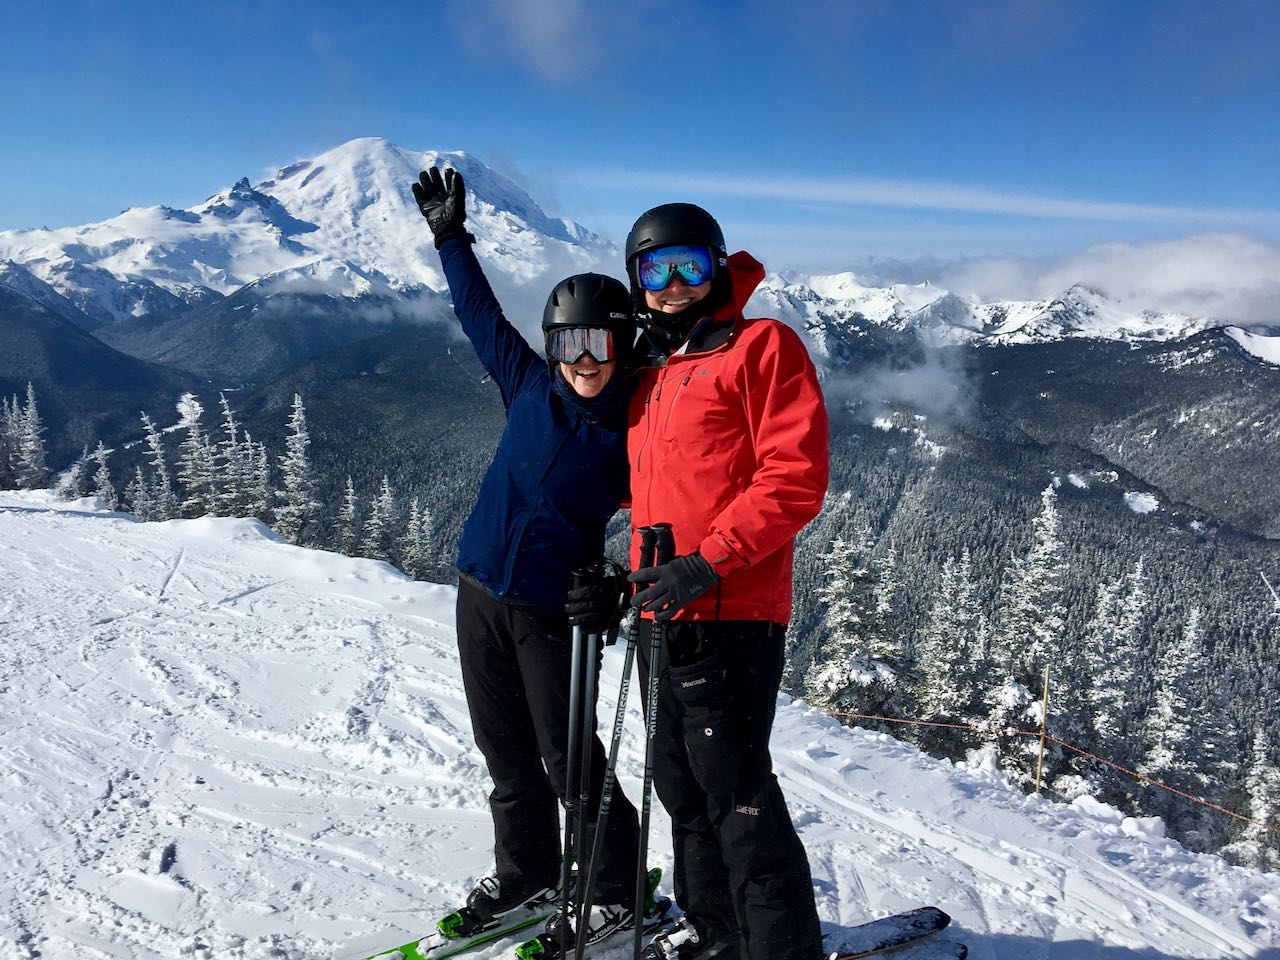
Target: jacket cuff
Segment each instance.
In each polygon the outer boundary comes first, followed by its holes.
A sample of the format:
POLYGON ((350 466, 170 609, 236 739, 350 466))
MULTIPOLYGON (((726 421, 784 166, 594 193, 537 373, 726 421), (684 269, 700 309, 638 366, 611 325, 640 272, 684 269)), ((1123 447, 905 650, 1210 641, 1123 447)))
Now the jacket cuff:
POLYGON ((717 575, 723 579, 728 575, 747 566, 747 560, 736 552, 717 534, 711 533, 698 545, 698 552, 717 575))
POLYGON ((457 241, 467 244, 475 244, 475 239, 473 235, 463 230, 455 232, 451 232, 438 236, 434 237, 434 244, 437 250, 441 251, 445 245, 457 241))

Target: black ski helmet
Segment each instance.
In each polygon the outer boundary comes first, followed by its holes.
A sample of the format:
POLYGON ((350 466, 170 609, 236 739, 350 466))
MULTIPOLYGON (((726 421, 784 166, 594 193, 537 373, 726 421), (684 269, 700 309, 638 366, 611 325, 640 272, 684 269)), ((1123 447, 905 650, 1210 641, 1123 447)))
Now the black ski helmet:
POLYGON ((611 277, 594 273, 585 273, 568 277, 557 284, 549 296, 543 312, 542 327, 544 334, 544 355, 549 357, 546 342, 547 335, 554 329, 564 327, 588 327, 609 329, 613 333, 616 355, 620 361, 628 357, 636 335, 629 291, 622 283, 611 277))
POLYGON ((634 224, 626 240, 625 256, 629 274, 633 274, 633 263, 638 255, 647 250, 679 244, 694 244, 708 247, 712 252, 715 267, 723 267, 727 254, 723 232, 717 221, 704 209, 694 204, 678 202, 660 205, 643 213, 634 224))

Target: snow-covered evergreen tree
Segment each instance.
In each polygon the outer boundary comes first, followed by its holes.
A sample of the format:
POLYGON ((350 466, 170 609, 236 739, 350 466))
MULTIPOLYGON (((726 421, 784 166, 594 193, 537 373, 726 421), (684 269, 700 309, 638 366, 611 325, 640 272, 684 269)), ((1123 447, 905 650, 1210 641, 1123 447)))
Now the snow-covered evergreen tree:
POLYGON ((1192 786, 1197 764, 1192 754, 1192 711, 1203 703, 1200 693, 1203 688, 1204 665, 1200 608, 1195 606, 1190 613, 1181 634, 1167 649, 1160 651, 1155 662, 1155 694, 1145 731, 1145 755, 1138 772, 1184 790, 1192 786))
POLYGON ((1272 760, 1267 732, 1260 729, 1254 735, 1251 754, 1251 763, 1246 783, 1248 802, 1247 814, 1252 822, 1246 825, 1240 833, 1222 852, 1234 862, 1268 871, 1280 870, 1280 823, 1280 771, 1272 760))
POLYGON ((916 652, 919 680, 916 698, 921 720, 969 721, 982 652, 982 631, 985 626, 972 577, 972 562, 969 548, 965 546, 959 558, 949 557, 944 561, 939 584, 916 652))
POLYGON ((359 545, 360 520, 359 515, 359 504, 352 477, 347 475, 344 497, 338 518, 338 550, 349 556, 356 555, 359 545))
POLYGON ((90 458, 89 446, 85 445, 79 458, 71 465, 59 486, 58 493, 63 499, 74 500, 84 496, 87 491, 87 483, 90 458))
POLYGON ((242 450, 243 456, 242 462, 247 480, 244 503, 245 515, 255 517, 266 522, 269 514, 271 495, 270 468, 268 453, 265 445, 253 441, 250 432, 245 430, 242 450))
POLYGON ((16 394, 11 401, 9 397, 1 398, 0 409, 0 488, 16 487, 16 456, 18 439, 20 431, 20 408, 16 394))
POLYGON ((1034 683, 1045 665, 1055 662, 1061 654, 1066 612, 1062 594, 1067 565, 1061 540, 1056 487, 1051 483, 1041 494, 1041 510, 1032 522, 1031 546, 1025 556, 1014 558, 1006 569, 1001 588, 994 656, 996 669, 1024 684, 1034 683))
POLYGON ((411 499, 403 533, 401 537, 400 548, 401 567, 406 574, 415 579, 422 579, 426 560, 422 535, 421 510, 419 497, 415 495, 411 499))
POLYGON ((1140 651, 1140 632, 1143 627, 1149 602, 1144 558, 1139 558, 1130 574, 1119 584, 1106 584, 1099 588, 1097 609, 1087 637, 1092 692, 1091 696, 1097 747, 1109 759, 1124 766, 1133 766, 1139 759, 1141 747, 1140 716, 1145 713, 1145 705, 1139 698, 1140 689, 1135 683, 1140 651))
POLYGON ((287 542, 301 543, 319 503, 313 499, 313 481, 306 451, 310 443, 306 425, 304 405, 301 396, 295 393, 290 421, 290 434, 286 442, 286 453, 279 461, 283 489, 276 490, 276 497, 280 502, 274 510, 274 527, 287 542))
POLYGON ((130 512, 140 520, 146 521, 156 519, 155 508, 151 492, 142 471, 142 467, 138 464, 135 468, 135 475, 125 489, 125 500, 129 507, 130 512))
POLYGON ((97 468, 93 478, 97 498, 110 510, 116 510, 119 506, 119 498, 111 479, 108 464, 108 457, 112 451, 106 448, 100 439, 92 456, 97 468))
POLYGON ((370 504, 370 515, 366 522, 361 552, 365 556, 389 561, 393 560, 393 533, 395 504, 388 477, 384 474, 379 493, 370 504))
POLYGON ((222 413, 222 437, 216 444, 214 455, 214 469, 218 514, 222 516, 242 516, 247 514, 247 492, 252 471, 248 468, 248 458, 243 447, 234 413, 224 393, 220 393, 219 400, 222 413))
POLYGON ((43 438, 44 428, 38 412, 33 384, 29 381, 27 385, 26 401, 18 420, 14 469, 17 485, 23 489, 37 489, 43 487, 48 477, 48 471, 43 438))
MULTIPOLYGON (((1068 567, 1061 538, 1061 523, 1057 507, 1057 481, 1041 491, 1041 509, 1032 522, 1030 545, 1025 555, 1013 559, 1003 574, 986 686, 987 725, 1004 732, 994 735, 1003 769, 1023 785, 1033 783, 1041 749, 1037 738, 1010 731, 1038 731, 1043 721, 1044 667, 1057 665, 1070 657, 1064 635, 1067 615, 1063 594, 1068 567)), ((1062 772, 1063 756, 1056 750, 1046 757, 1046 777, 1062 772)))
POLYGON ((141 416, 151 457, 151 463, 154 474, 154 479, 148 488, 148 499, 151 515, 146 519, 169 520, 178 516, 178 500, 171 481, 164 449, 163 439, 149 416, 144 411, 141 416))
POLYGON ((825 608, 822 626, 824 638, 820 660, 812 666, 805 679, 809 701, 816 705, 853 712, 881 714, 900 711, 897 701, 903 694, 904 657, 901 645, 889 632, 885 613, 891 608, 892 588, 880 589, 892 580, 871 557, 872 541, 866 533, 854 540, 835 538, 829 551, 822 555, 826 577, 816 591, 825 608))
POLYGON ((177 473, 185 494, 180 506, 183 516, 196 517, 216 512, 215 466, 213 452, 200 421, 203 414, 203 408, 194 394, 188 393, 182 396, 179 402, 180 419, 179 425, 185 432, 185 437, 179 447, 177 473))

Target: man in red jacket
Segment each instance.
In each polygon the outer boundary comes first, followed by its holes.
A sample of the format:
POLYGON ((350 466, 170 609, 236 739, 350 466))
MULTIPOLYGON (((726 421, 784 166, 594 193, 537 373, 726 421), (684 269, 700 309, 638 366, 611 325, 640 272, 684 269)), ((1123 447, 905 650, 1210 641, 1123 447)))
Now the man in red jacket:
MULTIPOLYGON (((665 623, 655 741, 655 787, 673 822, 676 900, 685 909, 687 924, 667 938, 669 952, 684 960, 816 960, 823 952, 808 863, 772 769, 768 744, 784 662, 784 635, 791 613, 794 537, 821 509, 828 480, 828 422, 815 368, 798 334, 775 319, 744 319, 742 310, 765 270, 745 251, 727 257, 721 227, 705 210, 688 203, 660 205, 640 216, 627 239, 626 256, 634 303, 645 333, 638 350, 648 356, 631 403, 628 434, 633 529, 661 522, 671 523, 678 556, 668 564, 636 570, 631 577, 639 586, 633 601, 651 630, 654 618, 665 623)), ((642 669, 647 676, 648 637, 641 637, 642 669)), ((638 538, 633 536, 632 567, 638 566, 638 538)))

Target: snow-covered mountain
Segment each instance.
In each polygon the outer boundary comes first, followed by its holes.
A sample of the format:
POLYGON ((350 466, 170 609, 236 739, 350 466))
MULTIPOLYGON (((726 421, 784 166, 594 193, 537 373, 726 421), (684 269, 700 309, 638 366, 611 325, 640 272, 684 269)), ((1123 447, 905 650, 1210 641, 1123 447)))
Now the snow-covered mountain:
POLYGON ((755 295, 759 306, 805 330, 861 320, 897 331, 914 330, 933 345, 972 343, 989 345, 1041 343, 1071 338, 1118 340, 1132 342, 1180 339, 1219 325, 1221 321, 1153 311, 1118 302, 1102 292, 1077 284, 1055 298, 1043 300, 982 302, 929 284, 896 284, 885 287, 864 285, 852 272, 828 276, 785 277, 770 274, 755 295))
POLYGON ((377 137, 350 141, 314 158, 293 163, 254 186, 245 178, 188 210, 161 206, 130 209, 102 223, 58 229, 0 231, 0 260, 13 260, 103 322, 158 313, 231 294, 248 284, 348 298, 445 289, 430 234, 413 204, 410 189, 420 170, 435 164, 450 164, 464 174, 468 190, 468 225, 489 265, 519 282, 538 277, 552 260, 589 265, 612 248, 581 225, 547 216, 522 188, 463 152, 407 151, 377 137))
MULTIPOLYGON (((41 493, 0 495, 0 616, 7 628, 0 650, 0 809, 0 956, 8 960, 173 960, 293 960, 361 956, 425 930, 490 866, 489 783, 471 735, 456 656, 452 587, 408 581, 385 564, 283 545, 255 521, 212 519, 147 524, 41 493)), ((1023 795, 988 766, 938 762, 886 736, 843 727, 831 718, 782 696, 773 740, 776 768, 810 857, 820 914, 829 928, 931 901, 954 915, 949 937, 968 943, 973 960, 1266 957, 1280 949, 1280 876, 1237 868, 1164 839, 1159 821, 1129 818, 1087 799, 1068 806, 1023 795)), ((643 763, 640 714, 633 696, 621 765, 621 785, 634 799, 643 763)), ((600 714, 611 717, 622 655, 621 646, 606 651, 600 714)), ((670 868, 669 823, 656 807, 651 863, 670 868)), ((478 960, 510 960, 509 941, 474 953, 478 960)), ((601 960, 623 960, 630 941, 597 952, 601 960)))

